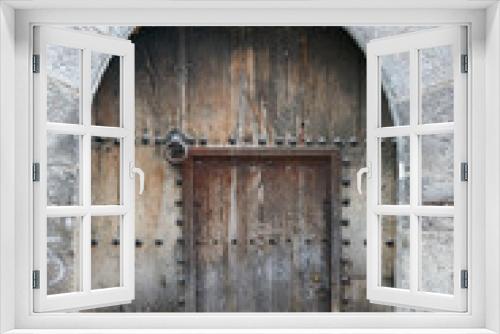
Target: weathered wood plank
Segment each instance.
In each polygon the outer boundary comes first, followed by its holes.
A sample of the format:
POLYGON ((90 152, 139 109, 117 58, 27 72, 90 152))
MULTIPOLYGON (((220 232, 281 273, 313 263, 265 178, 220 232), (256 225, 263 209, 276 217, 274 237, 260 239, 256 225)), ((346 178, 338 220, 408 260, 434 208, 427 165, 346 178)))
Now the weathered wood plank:
POLYGON ((197 211, 195 224, 196 236, 198 241, 196 246, 197 262, 197 312, 220 312, 226 309, 226 298, 225 294, 227 287, 227 232, 230 202, 229 190, 230 186, 230 170, 228 166, 221 165, 216 162, 206 163, 195 162, 195 200, 197 204, 195 211, 197 211))

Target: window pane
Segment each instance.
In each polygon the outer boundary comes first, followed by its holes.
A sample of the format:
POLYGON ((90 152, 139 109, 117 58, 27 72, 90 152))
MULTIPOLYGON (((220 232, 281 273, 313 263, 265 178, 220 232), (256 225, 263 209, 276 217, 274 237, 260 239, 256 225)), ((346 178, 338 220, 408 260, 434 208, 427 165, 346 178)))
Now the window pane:
POLYGON ((380 56, 379 59, 381 86, 380 98, 381 102, 381 113, 380 118, 382 127, 408 125, 410 118, 410 112, 409 71, 409 52, 380 56))
POLYGON ((74 135, 62 135, 47 133, 47 205, 80 205, 80 148, 81 137, 74 135))
POLYGON ((93 95, 91 117, 92 121, 92 125, 120 127, 120 95, 121 91, 120 78, 120 57, 96 52, 92 52, 91 61, 92 89, 92 97, 93 95))
POLYGON ((74 217, 60 217, 56 218, 47 218, 47 294, 53 294, 66 293, 71 292, 80 291, 80 218, 74 217))
POLYGON ((94 289, 116 287, 120 286, 120 249, 121 245, 120 228, 121 220, 119 216, 106 216, 102 217, 91 217, 91 245, 92 249, 91 254, 91 288, 94 289))
POLYGON ((81 50, 54 45, 48 45, 47 48, 46 66, 47 74, 47 120, 51 122, 72 123, 72 124, 79 123, 80 119, 81 71, 81 50))
POLYGON ((410 141, 409 137, 389 137, 380 139, 381 164, 380 168, 381 204, 409 204, 410 192, 410 141))
POLYGON ((422 190, 421 199, 422 205, 442 205, 451 206, 454 204, 453 183, 453 165, 454 161, 453 146, 453 134, 442 134, 440 135, 426 135, 420 137, 421 143, 421 149, 422 169, 421 173, 422 177, 421 184, 422 190))
POLYGON ((410 247, 410 221, 408 216, 381 216, 381 226, 381 286, 394 288, 409 289, 410 247))
POLYGON ((113 205, 120 204, 120 160, 121 162, 120 149, 121 143, 120 139, 99 137, 93 137, 91 146, 92 150, 92 205, 113 205))
POLYGON ((420 67, 421 123, 427 123, 446 122, 453 121, 454 84, 453 77, 453 60, 451 46, 443 46, 419 50, 420 67))
POLYGON ((453 253, 454 243, 453 232, 454 234, 453 218, 449 217, 444 218, 440 217, 421 217, 420 222, 421 226, 420 245, 421 280, 420 289, 423 291, 449 294, 453 294, 453 266, 454 258, 453 253))

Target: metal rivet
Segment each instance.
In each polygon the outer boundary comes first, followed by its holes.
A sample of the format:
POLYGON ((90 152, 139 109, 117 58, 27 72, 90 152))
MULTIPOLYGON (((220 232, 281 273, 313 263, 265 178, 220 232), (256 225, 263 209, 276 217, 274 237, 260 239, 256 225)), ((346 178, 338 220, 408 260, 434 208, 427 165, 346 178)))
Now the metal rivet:
POLYGON ((339 146, 343 146, 343 142, 341 138, 339 136, 335 136, 337 137, 334 137, 333 142, 335 145, 341 147, 339 146))
POLYGON ((346 178, 347 179, 343 179, 341 182, 344 187, 349 187, 351 183, 351 180, 346 178))
POLYGON ((150 136, 148 132, 148 130, 149 129, 145 128, 143 130, 142 140, 141 138, 141 143, 144 145, 148 145, 150 142, 150 136))

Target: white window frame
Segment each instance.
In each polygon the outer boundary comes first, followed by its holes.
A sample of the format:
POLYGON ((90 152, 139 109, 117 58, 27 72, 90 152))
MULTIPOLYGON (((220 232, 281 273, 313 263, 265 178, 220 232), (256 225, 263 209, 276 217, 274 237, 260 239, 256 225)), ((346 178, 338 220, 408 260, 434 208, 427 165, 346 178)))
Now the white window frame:
POLYGON ((55 332, 59 329, 74 328, 81 332, 86 328, 100 328, 99 333, 111 333, 112 328, 121 328, 120 332, 133 332, 132 329, 177 328, 176 333, 187 332, 189 328, 204 328, 210 333, 215 328, 233 329, 219 332, 249 332, 248 328, 274 328, 278 332, 302 332, 345 333, 354 328, 358 328, 357 333, 387 333, 389 328, 398 333, 415 333, 416 329, 428 333, 487 333, 498 332, 500 328, 499 250, 500 232, 497 222, 500 218, 499 200, 500 138, 498 131, 500 119, 496 112, 500 106, 499 90, 500 86, 500 12, 496 4, 460 1, 414 1, 405 3, 406 9, 394 9, 399 3, 383 0, 364 3, 315 2, 307 5, 292 1, 253 4, 249 3, 231 5, 213 1, 203 3, 204 9, 196 8, 199 4, 195 2, 181 6, 175 3, 164 2, 164 8, 158 10, 159 2, 144 0, 139 3, 132 1, 106 2, 107 9, 97 9, 102 3, 74 1, 72 5, 89 9, 55 9, 69 4, 64 1, 55 0, 43 2, 12 1, 0 4, 0 101, 2 108, 0 112, 0 152, 2 164, 0 168, 0 215, 2 215, 0 253, 0 326, 3 331, 16 329, 15 333, 34 333, 36 328, 55 332), (470 171, 468 214, 469 218, 469 245, 468 256, 471 262, 468 309, 467 313, 333 314, 107 314, 36 314, 32 313, 31 267, 32 185, 30 176, 32 149, 30 145, 32 135, 30 74, 31 32, 33 24, 67 24, 158 25, 374 25, 390 24, 399 25, 467 24, 472 29, 469 41, 471 56, 469 103, 468 131, 471 135, 468 142, 470 171), (15 197, 11 196, 12 189, 6 189, 3 185, 12 185, 15 179, 15 197), (35 5, 52 9, 36 10, 35 5), (11 6, 25 9, 14 11, 11 6), (15 58, 16 69, 11 68, 15 58), (293 328, 311 328, 301 331, 293 328), (150 8, 138 10, 137 6, 150 8), (345 9, 346 5, 357 9, 345 9), (474 6, 483 8, 473 11, 474 6))
POLYGON ((134 167, 135 153, 135 119, 134 46, 130 41, 111 37, 59 28, 43 26, 36 26, 34 30, 33 42, 34 48, 33 52, 39 56, 39 73, 33 73, 34 142, 33 147, 34 159, 39 165, 39 181, 33 184, 34 198, 34 252, 33 256, 34 270, 39 271, 39 288, 34 289, 34 312, 74 310, 127 303, 134 299, 135 279, 135 183, 128 168, 134 167), (80 50, 80 101, 79 124, 54 123, 47 120, 47 63, 46 51, 49 44, 80 50), (71 217, 78 218, 79 234, 79 252, 80 256, 79 271, 80 291, 47 295, 47 217, 71 217), (80 136, 79 159, 80 204, 71 206, 47 206, 47 138, 48 134, 67 135, 80 136), (102 289, 91 289, 91 219, 95 216, 117 216, 120 220, 120 286, 102 289), (117 56, 120 60, 120 124, 115 127, 92 125, 91 116, 92 93, 91 84, 91 59, 92 51, 117 56), (92 205, 91 164, 91 141, 93 136, 112 138, 120 140, 119 203, 114 205, 92 205))
POLYGON ((367 297, 370 301, 405 307, 410 306, 432 310, 466 311, 467 290, 461 287, 461 271, 467 269, 467 182, 461 180, 461 163, 467 163, 467 73, 462 73, 462 55, 467 55, 467 32, 464 26, 436 28, 373 40, 368 43, 367 50, 367 161, 370 169, 367 180, 367 241, 368 246, 367 263, 367 297), (420 269, 420 227, 419 217, 451 217, 453 221, 453 293, 448 295, 422 291, 419 287, 423 274, 420 269), (449 45, 451 51, 453 72, 453 121, 444 123, 430 123, 424 124, 420 123, 421 102, 419 50, 449 45), (430 206, 421 204, 422 155, 420 141, 421 135, 435 135, 438 134, 453 134, 453 206, 430 206), (409 58, 409 124, 383 127, 381 123, 381 96, 382 86, 379 57, 401 53, 407 53, 409 58), (409 218, 409 289, 394 288, 381 286, 381 251, 383 243, 381 239, 381 216, 404 216, 409 218), (380 139, 392 137, 397 138, 403 136, 409 139, 410 175, 409 204, 381 204, 381 164, 380 139))

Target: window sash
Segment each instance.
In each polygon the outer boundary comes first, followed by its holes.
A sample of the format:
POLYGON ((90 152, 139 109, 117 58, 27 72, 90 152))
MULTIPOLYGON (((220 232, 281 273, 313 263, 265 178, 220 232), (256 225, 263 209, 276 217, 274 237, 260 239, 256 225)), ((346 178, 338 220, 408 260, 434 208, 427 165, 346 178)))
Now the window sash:
POLYGON ((373 302, 397 306, 450 311, 467 311, 467 290, 460 287, 460 271, 467 268, 467 186, 465 182, 460 182, 460 162, 467 162, 466 116, 467 95, 466 75, 460 72, 460 55, 466 52, 465 38, 466 32, 464 27, 451 28, 440 28, 380 39, 371 41, 367 48, 367 160, 371 168, 371 175, 367 180, 367 228, 368 238, 367 252, 368 269, 367 296, 373 302), (451 44, 453 57, 454 101, 454 122, 419 124, 420 101, 419 80, 419 50, 451 44), (454 217, 453 276, 453 294, 449 295, 425 292, 418 289, 421 276, 420 267, 419 241, 420 227, 419 216, 454 217), (421 158, 419 136, 432 134, 453 134, 453 167, 454 206, 420 206, 421 190, 421 158), (410 125, 381 128, 379 119, 381 107, 380 95, 381 85, 379 63, 379 56, 409 52, 410 125), (381 230, 379 218, 385 215, 408 216, 410 220, 409 290, 384 287, 380 286, 381 268, 381 230), (381 205, 380 179, 381 171, 380 138, 405 136, 409 137, 410 173, 410 199, 408 205, 381 205))
POLYGON ((34 183, 34 270, 40 270, 40 288, 34 290, 34 312, 57 311, 67 311, 126 303, 134 298, 134 184, 128 169, 134 162, 134 49, 131 41, 50 27, 35 27, 34 52, 40 55, 40 72, 33 75, 34 85, 34 128, 35 132, 34 149, 34 161, 40 162, 40 182, 34 183), (47 92, 46 49, 48 45, 57 45, 80 50, 80 124, 72 124, 47 122, 47 92), (51 295, 47 294, 47 217, 80 217, 80 259, 79 267, 80 291, 51 295), (80 179, 80 205, 70 206, 46 206, 47 200, 47 136, 49 134, 80 135, 79 175, 80 179), (91 54, 94 51, 115 55, 121 57, 120 68, 120 127, 91 126, 91 105, 92 101, 91 82, 91 54), (95 216, 109 216, 115 215, 120 217, 120 286, 111 288, 91 290, 91 218, 95 216), (93 136, 121 139, 120 152, 120 203, 116 205, 92 205, 91 198, 91 141, 93 136))

